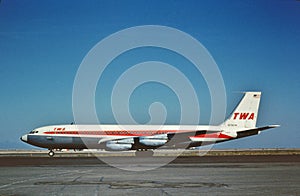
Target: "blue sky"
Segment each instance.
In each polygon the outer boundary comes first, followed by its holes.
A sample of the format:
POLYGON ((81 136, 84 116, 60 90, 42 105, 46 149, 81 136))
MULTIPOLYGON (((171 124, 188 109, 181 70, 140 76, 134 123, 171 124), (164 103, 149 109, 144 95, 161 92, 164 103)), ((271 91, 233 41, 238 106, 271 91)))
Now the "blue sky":
MULTIPOLYGON (((217 145, 220 148, 285 148, 300 148, 300 135, 299 131, 300 123, 299 117, 300 83, 299 74, 300 56, 300 1, 294 1, 168 1, 29 1, 2 0, 0 4, 0 78, 1 90, 0 103, 1 113, 0 117, 1 129, 0 148, 31 148, 27 145, 20 142, 19 137, 34 128, 50 124, 65 124, 73 121, 72 106, 72 94, 74 78, 81 62, 90 49, 101 40, 111 34, 123 29, 140 25, 162 25, 176 28, 191 35, 204 45, 216 61, 223 76, 227 95, 227 115, 231 112, 240 99, 242 95, 236 92, 248 90, 259 90, 263 92, 259 116, 258 125, 281 124, 280 128, 270 130, 258 136, 252 137, 217 145)), ((207 86, 201 75, 195 73, 194 67, 173 52, 150 48, 145 48, 140 50, 130 51, 111 63, 98 84, 95 101, 99 118, 105 123, 115 123, 108 100, 115 80, 119 77, 125 66, 129 67, 135 63, 148 60, 160 60, 173 65, 185 73, 197 90, 197 94, 200 98, 201 114, 200 124, 208 124, 210 114, 210 98, 207 86)), ((138 122, 145 123, 149 120, 148 105, 155 101, 163 102, 168 110, 167 123, 177 123, 179 118, 178 100, 172 91, 160 84, 152 83, 138 88, 132 96, 130 107, 132 114, 138 122)))

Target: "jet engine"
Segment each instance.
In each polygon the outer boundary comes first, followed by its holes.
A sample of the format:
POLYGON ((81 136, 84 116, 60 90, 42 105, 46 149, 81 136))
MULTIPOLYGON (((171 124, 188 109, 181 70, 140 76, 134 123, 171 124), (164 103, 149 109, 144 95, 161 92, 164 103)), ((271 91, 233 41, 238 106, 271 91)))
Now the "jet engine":
POLYGON ((133 142, 134 144, 133 138, 128 138, 130 139, 125 139, 109 141, 106 144, 106 149, 109 150, 114 151, 118 151, 131 150, 132 146, 133 142))
POLYGON ((150 136, 141 137, 140 136, 139 141, 142 145, 143 144, 147 146, 151 146, 158 147, 163 145, 168 142, 168 138, 167 134, 162 134, 158 135, 150 136))

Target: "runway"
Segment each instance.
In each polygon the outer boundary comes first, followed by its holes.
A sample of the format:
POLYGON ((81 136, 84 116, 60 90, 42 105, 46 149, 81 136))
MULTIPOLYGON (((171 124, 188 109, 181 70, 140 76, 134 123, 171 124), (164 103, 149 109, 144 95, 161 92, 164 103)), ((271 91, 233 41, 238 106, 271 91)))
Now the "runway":
POLYGON ((172 164, 150 171, 136 172, 120 170, 106 165, 74 166, 41 166, 19 167, 1 167, 0 188, 1 195, 246 195, 299 195, 300 191, 300 165, 293 163, 274 163, 270 164, 260 163, 245 163, 241 164, 227 163, 209 164, 172 164))
POLYGON ((161 163, 184 164, 191 164, 214 163, 289 163, 291 162, 300 164, 300 155, 241 155, 237 156, 232 154, 231 156, 190 156, 168 157, 52 157, 54 158, 46 157, 32 157, 22 156, 0 157, 0 167, 6 167, 29 166, 67 166, 90 165, 101 165, 109 163, 114 163, 123 165, 130 164, 154 164, 161 163))
POLYGON ((156 161, 162 162, 165 157, 157 157, 154 159, 127 157, 109 157, 105 160, 100 160, 94 157, 56 157, 52 158, 46 157, 1 157, 0 178, 0 195, 300 195, 300 164, 299 155, 286 155, 282 156, 278 155, 261 155, 251 156, 214 156, 192 157, 180 157, 163 166, 152 169, 155 165, 156 161), (104 162, 110 160, 121 161, 120 167, 125 167, 143 171, 128 171, 111 166, 104 162), (148 168, 152 170, 144 170, 148 168))

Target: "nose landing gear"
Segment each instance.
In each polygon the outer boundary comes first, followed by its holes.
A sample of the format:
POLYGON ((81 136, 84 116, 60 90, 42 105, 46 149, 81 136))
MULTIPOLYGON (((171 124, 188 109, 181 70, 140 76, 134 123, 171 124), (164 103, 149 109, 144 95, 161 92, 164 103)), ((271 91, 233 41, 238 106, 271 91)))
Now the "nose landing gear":
POLYGON ((52 149, 48 149, 50 150, 48 153, 49 157, 53 157, 55 154, 53 150, 52 149))

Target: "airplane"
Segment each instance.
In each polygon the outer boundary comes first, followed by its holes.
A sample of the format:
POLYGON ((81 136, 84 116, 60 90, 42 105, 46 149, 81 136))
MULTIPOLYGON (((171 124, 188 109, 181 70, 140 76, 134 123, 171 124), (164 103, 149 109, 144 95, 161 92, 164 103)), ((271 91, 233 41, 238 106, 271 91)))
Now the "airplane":
POLYGON ((201 146, 233 140, 259 134, 262 131, 272 128, 280 127, 277 125, 272 125, 257 127, 256 125, 258 114, 259 105, 261 97, 261 92, 245 92, 244 96, 229 118, 219 125, 215 126, 207 125, 111 125, 107 124, 91 125, 79 125, 75 124, 67 125, 54 125, 37 128, 19 138, 23 141, 34 146, 50 149, 48 154, 51 158, 55 154, 53 149, 104 149, 110 151, 120 151, 135 150, 137 157, 141 152, 149 150, 153 154, 153 149, 188 149, 201 146))

